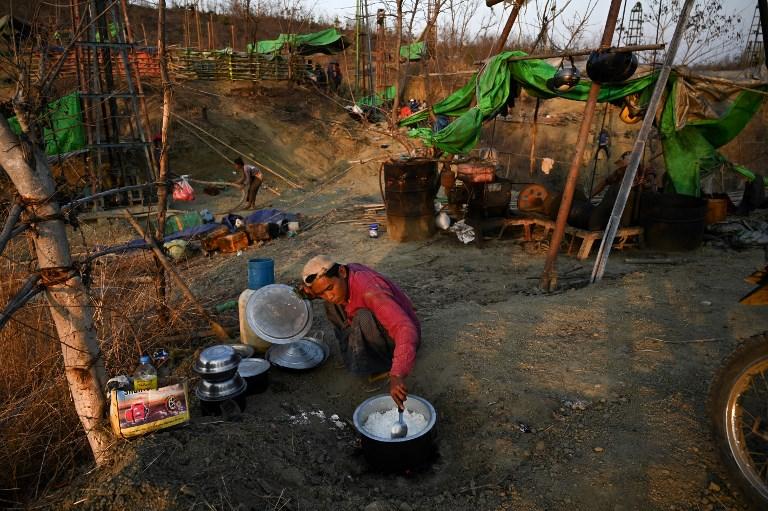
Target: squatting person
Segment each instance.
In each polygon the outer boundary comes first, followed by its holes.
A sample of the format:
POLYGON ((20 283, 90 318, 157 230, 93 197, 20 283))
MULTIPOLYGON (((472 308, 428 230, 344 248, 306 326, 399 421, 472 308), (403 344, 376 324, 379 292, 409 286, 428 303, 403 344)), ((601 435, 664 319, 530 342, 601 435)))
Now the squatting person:
POLYGON ((309 260, 303 268, 301 292, 310 299, 319 298, 324 300, 326 317, 333 325, 346 368, 356 374, 369 375, 369 380, 374 381, 388 374, 390 394, 400 409, 407 398, 405 379, 413 369, 417 350, 421 340, 420 324, 410 300, 398 286, 386 277, 366 266, 354 263, 340 264, 323 254, 309 260))

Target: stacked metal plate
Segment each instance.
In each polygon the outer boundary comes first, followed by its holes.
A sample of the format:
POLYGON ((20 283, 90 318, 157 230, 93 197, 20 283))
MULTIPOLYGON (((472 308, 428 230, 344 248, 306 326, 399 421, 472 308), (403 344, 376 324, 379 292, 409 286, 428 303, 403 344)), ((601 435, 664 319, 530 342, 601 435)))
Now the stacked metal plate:
POLYGON ((286 369, 299 370, 304 370, 311 369, 320 365, 328 358, 329 352, 328 346, 322 341, 310 337, 306 337, 288 344, 274 345, 266 352, 266 357, 272 364, 286 369))

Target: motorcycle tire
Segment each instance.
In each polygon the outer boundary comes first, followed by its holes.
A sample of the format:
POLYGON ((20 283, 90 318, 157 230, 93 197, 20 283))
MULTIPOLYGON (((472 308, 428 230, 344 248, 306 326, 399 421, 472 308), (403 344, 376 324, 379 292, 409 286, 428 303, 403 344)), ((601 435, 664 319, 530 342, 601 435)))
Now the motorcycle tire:
POLYGON ((709 389, 708 411, 713 423, 713 431, 720 456, 732 480, 738 484, 756 509, 765 509, 768 504, 768 331, 745 340, 724 360, 709 389))

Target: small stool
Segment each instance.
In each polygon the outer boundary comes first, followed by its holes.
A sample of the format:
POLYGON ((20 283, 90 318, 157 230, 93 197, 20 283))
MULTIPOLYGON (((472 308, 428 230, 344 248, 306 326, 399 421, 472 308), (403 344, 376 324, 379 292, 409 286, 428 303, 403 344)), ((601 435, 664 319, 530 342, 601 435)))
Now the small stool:
MULTIPOLYGON (((574 244, 577 238, 582 239, 576 256, 577 260, 583 260, 589 257, 594 242, 603 238, 605 231, 592 231, 566 226, 565 233, 570 236, 570 240, 568 248, 568 255, 573 255, 574 244)), ((643 227, 626 227, 618 229, 614 241, 614 247, 620 250, 626 247, 634 246, 642 242, 643 227), (629 240, 637 240, 637 243, 633 243, 629 240)))
POLYGON ((504 219, 499 233, 497 239, 501 239, 506 231, 507 227, 514 226, 521 226, 523 229, 523 237, 525 241, 531 241, 532 237, 532 231, 531 226, 534 225, 535 221, 533 218, 508 218, 504 219))

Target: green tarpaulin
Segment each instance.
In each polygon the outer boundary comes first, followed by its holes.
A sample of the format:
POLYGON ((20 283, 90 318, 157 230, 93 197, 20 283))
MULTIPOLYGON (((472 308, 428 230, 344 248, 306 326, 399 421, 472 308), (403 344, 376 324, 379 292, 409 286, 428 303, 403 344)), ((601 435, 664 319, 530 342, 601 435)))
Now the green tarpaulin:
MULTIPOLYGON (((86 146, 86 138, 82 120, 82 113, 78 93, 72 93, 46 105, 44 113, 40 117, 40 122, 45 126, 43 131, 46 153, 50 155, 61 154, 81 149, 86 146)), ((21 134, 21 128, 15 116, 7 120, 13 132, 17 134, 21 134)))
POLYGON ((334 27, 323 31, 307 34, 281 34, 276 40, 270 40, 258 41, 254 49, 254 44, 249 44, 247 48, 248 52, 252 52, 255 50, 259 53, 265 54, 276 53, 280 51, 287 45, 292 48, 292 51, 301 55, 310 55, 318 53, 334 54, 342 51, 350 44, 334 27))
POLYGON ((380 106, 385 102, 394 100, 395 94, 396 93, 395 86, 388 86, 385 90, 374 95, 364 97, 357 101, 357 104, 361 106, 372 106, 376 107, 380 106))
MULTIPOLYGON (((433 113, 457 118, 450 125, 435 134, 430 128, 417 128, 409 131, 409 136, 421 138, 426 145, 433 146, 452 154, 467 153, 475 146, 479 138, 483 122, 493 116, 508 100, 512 78, 530 93, 543 98, 550 98, 559 96, 569 99, 586 101, 590 85, 585 80, 566 93, 558 95, 546 88, 546 81, 555 74, 556 68, 541 60, 508 61, 510 57, 525 56, 525 52, 511 51, 499 54, 490 59, 478 78, 474 74, 469 83, 433 107, 433 113)), ((602 87, 598 100, 602 102, 616 100, 630 94, 642 91, 655 81, 655 75, 649 75, 620 85, 602 87)), ((401 125, 412 125, 427 118, 428 112, 420 112, 401 121, 401 125)))
MULTIPOLYGON (((493 116, 507 101, 512 80, 516 81, 531 95, 546 99, 557 97, 586 102, 590 85, 589 80, 583 80, 568 92, 555 94, 545 84, 556 73, 556 68, 541 60, 507 61, 510 57, 526 55, 521 52, 505 52, 492 58, 478 78, 475 74, 466 85, 432 107, 433 113, 454 118, 452 123, 437 133, 428 128, 416 128, 409 131, 409 136, 421 138, 426 145, 434 146, 450 154, 467 153, 475 146, 479 138, 483 122, 493 116)), ((700 179, 710 171, 725 164, 732 166, 716 149, 732 140, 746 125, 762 104, 765 95, 759 92, 741 91, 731 101, 721 100, 719 104, 727 106, 721 114, 687 121, 681 128, 676 125, 676 78, 674 73, 670 79, 669 92, 663 111, 660 132, 667 173, 676 193, 696 196, 700 195, 700 179)), ((620 84, 601 86, 598 102, 615 101, 633 93, 641 93, 641 104, 646 102, 658 75, 652 74, 620 84)), ((403 126, 412 126, 428 120, 428 111, 421 111, 399 122, 403 126)), ((755 177, 747 168, 732 164, 733 169, 750 179, 755 177)))
POLYGON ((426 51, 426 42, 422 41, 423 42, 418 42, 407 45, 400 46, 400 57, 412 61, 416 61, 421 60, 424 55, 426 51))
MULTIPOLYGON (((701 178, 724 165, 730 166, 748 179, 754 179, 754 174, 743 166, 732 164, 716 150, 735 138, 759 109, 765 96, 759 92, 743 91, 738 94, 723 114, 714 119, 688 120, 681 129, 676 129, 676 101, 679 79, 671 75, 666 104, 663 110, 660 129, 665 165, 675 192, 684 195, 699 196, 701 178)), ((761 90, 768 90, 765 86, 761 90)))

